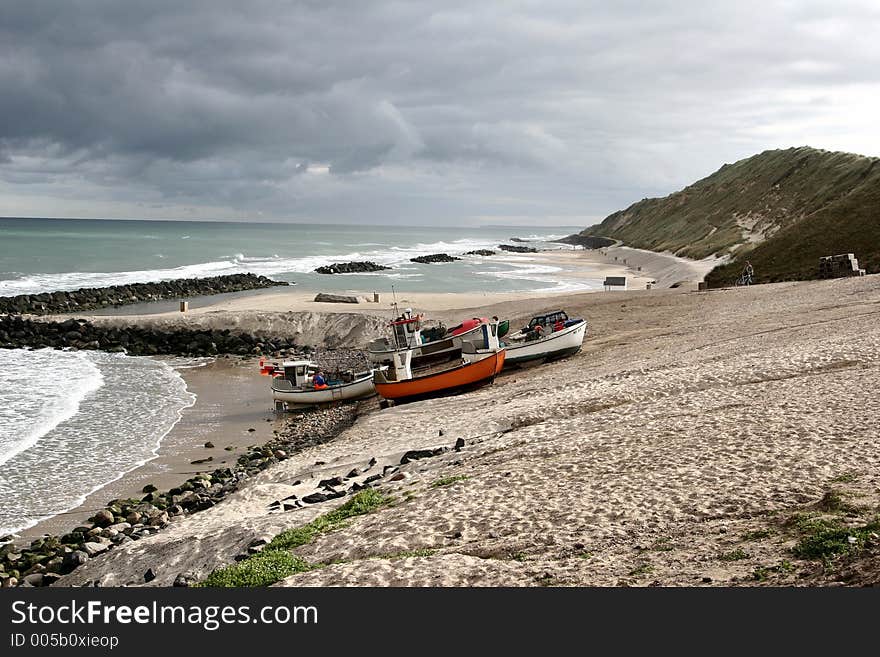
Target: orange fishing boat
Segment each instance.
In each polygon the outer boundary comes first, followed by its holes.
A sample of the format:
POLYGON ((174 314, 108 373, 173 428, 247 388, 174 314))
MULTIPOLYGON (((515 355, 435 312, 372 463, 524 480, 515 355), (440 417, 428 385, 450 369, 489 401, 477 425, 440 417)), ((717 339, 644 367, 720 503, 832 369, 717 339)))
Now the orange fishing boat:
POLYGON ((372 356, 378 368, 374 372, 373 382, 379 395, 388 400, 413 400, 459 390, 492 381, 504 366, 505 350, 499 343, 498 323, 476 318, 472 326, 456 327, 464 329, 461 333, 438 341, 423 343, 421 339, 421 317, 413 314, 411 308, 389 323, 397 348, 373 352, 372 356))
POLYGON ((394 400, 424 398, 443 392, 456 391, 492 381, 502 369, 505 357, 505 350, 500 349, 490 353, 482 354, 482 358, 462 363, 455 363, 445 369, 436 370, 436 366, 431 367, 429 373, 419 374, 417 369, 412 378, 399 381, 390 381, 386 379, 383 372, 374 374, 374 386, 379 395, 386 399, 394 400))

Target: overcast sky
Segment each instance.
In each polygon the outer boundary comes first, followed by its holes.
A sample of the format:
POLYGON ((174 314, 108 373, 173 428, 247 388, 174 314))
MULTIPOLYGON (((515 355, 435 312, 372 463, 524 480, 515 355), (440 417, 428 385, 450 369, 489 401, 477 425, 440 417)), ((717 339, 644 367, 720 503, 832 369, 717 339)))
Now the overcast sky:
POLYGON ((385 223, 587 225, 646 196, 665 195, 737 159, 768 149, 801 145, 880 156, 880 2, 704 2, 592 2, 384 1, 155 0, 145 1, 8 0, 0 5, 0 216, 45 216, 319 221, 385 223))

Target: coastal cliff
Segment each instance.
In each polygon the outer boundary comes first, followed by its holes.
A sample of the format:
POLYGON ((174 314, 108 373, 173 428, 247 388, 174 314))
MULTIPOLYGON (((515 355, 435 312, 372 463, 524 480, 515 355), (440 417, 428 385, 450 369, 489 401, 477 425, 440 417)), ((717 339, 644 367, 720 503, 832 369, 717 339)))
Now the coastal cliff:
POLYGON ((754 267, 756 283, 817 278, 819 257, 841 253, 854 253, 869 274, 880 270, 880 158, 802 147, 767 151, 722 167, 718 171, 664 198, 642 199, 571 238, 607 238, 621 241, 630 247, 667 252, 698 260, 714 254, 726 260, 705 278, 712 287, 733 284, 748 259, 754 267))

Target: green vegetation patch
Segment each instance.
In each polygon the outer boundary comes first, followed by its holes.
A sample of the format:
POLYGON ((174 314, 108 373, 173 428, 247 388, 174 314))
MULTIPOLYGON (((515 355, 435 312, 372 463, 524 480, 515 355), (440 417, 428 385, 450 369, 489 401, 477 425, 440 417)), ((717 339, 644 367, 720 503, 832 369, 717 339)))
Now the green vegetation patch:
POLYGON ((450 476, 438 479, 430 484, 430 487, 435 488, 448 486, 460 481, 464 481, 470 478, 466 475, 457 475, 455 476, 450 476))
POLYGON ((880 518, 859 527, 843 527, 829 523, 814 523, 793 548, 793 553, 800 558, 810 560, 828 560, 834 557, 845 554, 856 554, 862 551, 865 547, 880 530, 880 518))
POLYGON ((672 551, 675 546, 671 542, 671 537, 664 537, 656 540, 654 544, 651 545, 650 549, 654 551, 672 551))
POLYGON ((640 576, 650 574, 654 570, 653 566, 649 563, 643 563, 638 566, 629 572, 629 576, 640 576))
POLYGON ((838 490, 830 489, 823 495, 822 499, 818 502, 817 507, 821 510, 827 512, 840 512, 849 513, 859 511, 858 507, 846 501, 842 494, 838 490))
POLYGON ((285 550, 264 551, 238 563, 214 571, 199 585, 205 587, 258 587, 270 585, 296 573, 304 572, 314 568, 303 559, 285 550))
POLYGON ((738 548, 734 550, 729 552, 719 554, 718 558, 723 561, 736 561, 741 560, 748 559, 751 555, 742 549, 738 548))
POLYGON ((316 518, 304 526, 287 530, 273 538, 261 552, 237 563, 214 571, 199 585, 205 587, 242 587, 267 586, 298 572, 304 572, 318 567, 293 554, 291 550, 309 543, 320 534, 342 527, 349 518, 367 514, 391 502, 390 498, 373 489, 366 489, 358 493, 339 507, 316 518))
POLYGON ((756 530, 744 533, 742 536, 742 540, 747 541, 752 541, 765 539, 769 537, 773 534, 773 531, 769 529, 763 529, 759 530, 756 530))
POLYGON ((755 581, 765 581, 769 579, 771 575, 782 575, 794 572, 795 567, 791 562, 784 560, 778 564, 773 566, 757 566, 753 571, 752 576, 755 581))

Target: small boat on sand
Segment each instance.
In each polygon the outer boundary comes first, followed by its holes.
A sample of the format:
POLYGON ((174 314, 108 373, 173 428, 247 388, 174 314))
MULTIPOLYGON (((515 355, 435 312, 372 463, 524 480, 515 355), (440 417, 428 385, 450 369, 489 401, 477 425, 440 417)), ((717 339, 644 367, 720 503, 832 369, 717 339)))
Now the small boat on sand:
POLYGON ((562 310, 533 317, 527 326, 515 333, 507 335, 505 345, 507 353, 504 365, 511 366, 531 362, 547 362, 575 354, 580 350, 586 333, 587 323, 584 319, 572 319, 562 310))
POLYGON ((271 364, 261 363, 261 373, 273 376, 271 387, 277 410, 283 410, 288 406, 303 406, 323 404, 337 401, 361 399, 375 394, 372 369, 360 372, 349 371, 335 372, 327 376, 324 384, 315 385, 315 375, 320 371, 317 365, 307 360, 284 362, 280 364, 271 364))
POLYGON ((378 394, 388 400, 407 401, 445 394, 492 381, 503 367, 505 352, 498 339, 498 322, 480 321, 468 327, 464 326, 458 334, 430 342, 423 342, 421 334, 421 316, 413 315, 411 309, 407 309, 390 324, 396 349, 384 351, 383 359, 373 361, 381 367, 374 371, 373 381, 378 394))

